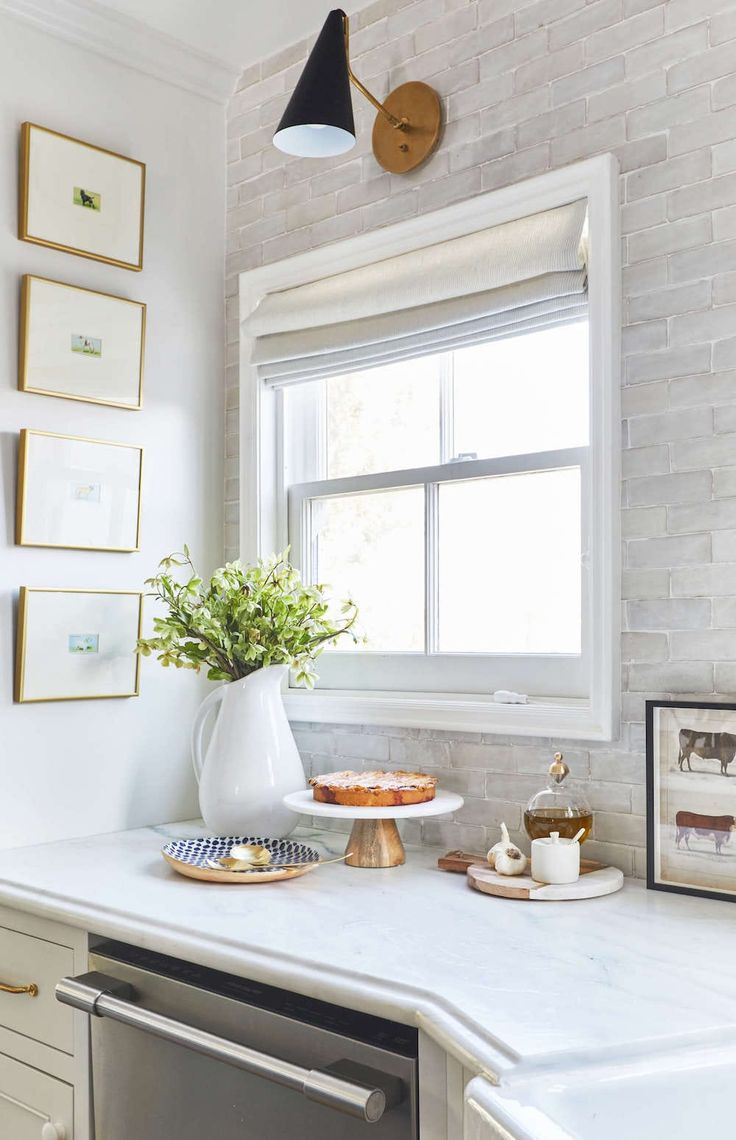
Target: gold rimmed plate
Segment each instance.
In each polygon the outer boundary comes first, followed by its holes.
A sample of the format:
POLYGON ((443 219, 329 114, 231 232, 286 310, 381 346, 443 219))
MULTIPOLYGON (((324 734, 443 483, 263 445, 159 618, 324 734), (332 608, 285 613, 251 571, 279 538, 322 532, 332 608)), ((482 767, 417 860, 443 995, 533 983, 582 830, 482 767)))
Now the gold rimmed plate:
POLYGON ((320 862, 320 855, 316 850, 291 840, 259 837, 225 836, 208 836, 189 839, 174 839, 166 843, 162 850, 163 857, 179 874, 202 881, 235 884, 247 884, 271 882, 299 877, 314 869, 320 862), (269 864, 246 871, 235 871, 213 868, 211 864, 230 855, 232 847, 245 844, 264 847, 272 856, 269 864))

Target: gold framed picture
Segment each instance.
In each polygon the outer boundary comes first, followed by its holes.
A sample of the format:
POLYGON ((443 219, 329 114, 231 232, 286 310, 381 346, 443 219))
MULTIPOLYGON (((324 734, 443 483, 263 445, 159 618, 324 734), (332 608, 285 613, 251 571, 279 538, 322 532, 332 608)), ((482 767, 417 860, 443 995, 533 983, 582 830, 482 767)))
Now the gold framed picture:
POLYGON ((19 446, 16 519, 16 544, 26 546, 126 552, 139 550, 143 448, 134 445, 21 429, 19 446))
POLYGON ((145 164, 138 161, 26 121, 21 127, 21 188, 19 208, 19 239, 137 271, 142 270, 145 196, 145 164))
POLYGON ((140 691, 140 659, 134 650, 142 629, 143 593, 136 591, 21 587, 19 603, 14 700, 19 703, 71 700, 117 698, 138 696, 140 691))
POLYGON ((22 278, 19 371, 18 388, 23 391, 136 410, 141 409, 145 343, 146 307, 144 303, 31 275, 22 278))

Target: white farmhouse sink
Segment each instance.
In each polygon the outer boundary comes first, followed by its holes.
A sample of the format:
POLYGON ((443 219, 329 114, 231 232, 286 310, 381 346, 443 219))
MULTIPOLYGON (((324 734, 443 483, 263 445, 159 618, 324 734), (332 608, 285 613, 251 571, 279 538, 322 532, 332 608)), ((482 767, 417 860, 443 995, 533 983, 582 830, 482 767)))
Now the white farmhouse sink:
POLYGON ((501 1087, 494 1087, 480 1077, 467 1086, 466 1099, 474 1102, 515 1140, 637 1140, 682 1140, 728 1134, 733 1124, 733 1090, 736 1083, 736 1045, 703 1047, 694 1041, 692 1051, 681 1049, 675 1054, 606 1065, 584 1066, 565 1072, 548 1072, 515 1080, 501 1087))

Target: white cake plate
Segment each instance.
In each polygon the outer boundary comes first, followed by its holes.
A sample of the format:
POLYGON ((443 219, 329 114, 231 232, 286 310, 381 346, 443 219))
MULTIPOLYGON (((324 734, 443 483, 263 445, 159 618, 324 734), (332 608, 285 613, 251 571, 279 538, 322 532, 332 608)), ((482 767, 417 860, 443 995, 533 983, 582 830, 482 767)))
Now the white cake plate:
POLYGON ((307 789, 284 796, 283 802, 290 809, 301 814, 326 818, 355 820, 346 849, 347 856, 345 862, 352 866, 374 868, 397 866, 405 862, 405 852, 395 821, 399 819, 412 819, 452 813, 463 806, 463 797, 458 794, 442 790, 437 791, 434 799, 421 804, 380 807, 356 807, 328 804, 314 800, 312 791, 307 789))

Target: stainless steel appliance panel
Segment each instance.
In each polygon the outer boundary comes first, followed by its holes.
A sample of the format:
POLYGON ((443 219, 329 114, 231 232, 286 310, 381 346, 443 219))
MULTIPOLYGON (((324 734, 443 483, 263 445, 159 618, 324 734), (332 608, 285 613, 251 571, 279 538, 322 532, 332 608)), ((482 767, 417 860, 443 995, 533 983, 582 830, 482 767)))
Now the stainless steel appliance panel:
MULTIPOLYGON (((95 1125, 97 1140, 372 1140, 418 1140, 416 1034, 411 1029, 186 964, 116 944, 110 952, 93 954, 90 965, 103 978, 102 989, 114 980, 120 991, 101 999, 91 1018, 95 1125), (340 1090, 360 1089, 381 1089, 364 1100, 373 1107, 380 1102, 376 1121, 356 1118, 357 1107, 340 1090), (222 1060, 218 1042, 232 1045, 230 1061, 222 1060)), ((60 998, 82 1006, 72 978, 65 998, 60 984, 60 998)), ((78 993, 88 992, 82 977, 78 993)))

